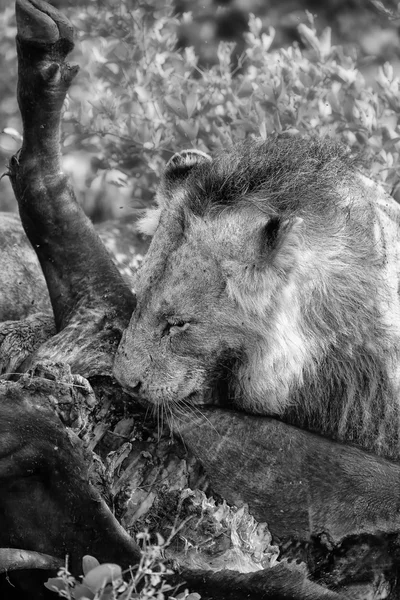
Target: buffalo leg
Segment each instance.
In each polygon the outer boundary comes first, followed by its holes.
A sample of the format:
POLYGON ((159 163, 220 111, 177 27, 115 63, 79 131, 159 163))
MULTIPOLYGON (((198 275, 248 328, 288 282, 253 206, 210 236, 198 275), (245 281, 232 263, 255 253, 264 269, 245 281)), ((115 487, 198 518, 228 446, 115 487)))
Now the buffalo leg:
POLYGON ((57 331, 64 331, 63 336, 58 337, 50 353, 57 347, 57 359, 66 358, 83 376, 89 373, 75 352, 70 361, 68 355, 74 343, 79 339, 80 355, 86 353, 95 347, 108 368, 115 348, 135 306, 134 296, 114 265, 91 223, 78 204, 67 177, 61 170, 60 125, 62 106, 69 87, 79 68, 69 65, 66 58, 73 47, 73 30, 68 20, 58 11, 42 0, 17 0, 18 100, 23 122, 23 145, 18 154, 11 159, 9 173, 17 201, 23 226, 37 254, 46 279, 54 313, 57 331))

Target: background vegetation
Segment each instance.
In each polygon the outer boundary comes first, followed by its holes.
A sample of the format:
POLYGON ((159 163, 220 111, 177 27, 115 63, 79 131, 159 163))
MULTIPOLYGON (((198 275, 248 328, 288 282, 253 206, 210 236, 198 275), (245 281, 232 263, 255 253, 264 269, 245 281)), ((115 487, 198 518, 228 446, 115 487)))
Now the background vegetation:
MULTIPOLYGON (((396 193, 399 178, 398 163, 400 140, 398 124, 399 106, 399 81, 387 58, 397 63, 398 37, 396 23, 376 11, 374 2, 332 0, 319 9, 319 3, 289 0, 281 2, 255 0, 223 2, 219 8, 210 0, 198 4, 187 0, 172 1, 108 0, 104 2, 90 0, 84 5, 64 7, 79 35, 72 60, 82 66, 65 108, 63 132, 64 167, 73 174, 75 188, 88 213, 96 220, 125 215, 151 202, 159 175, 167 159, 177 150, 194 147, 210 152, 249 135, 265 137, 274 134, 294 135, 317 131, 321 135, 337 136, 353 151, 362 151, 369 171, 396 193), (318 19, 303 9, 307 6, 320 14, 318 19), (327 23, 334 25, 333 34, 327 23)), ((0 146, 3 163, 20 146, 20 123, 15 98, 16 71, 14 7, 5 5, 0 13, 0 52, 3 57, 0 82, 0 146)), ((15 205, 7 179, 3 178, 0 184, 0 209, 15 210, 15 205)))

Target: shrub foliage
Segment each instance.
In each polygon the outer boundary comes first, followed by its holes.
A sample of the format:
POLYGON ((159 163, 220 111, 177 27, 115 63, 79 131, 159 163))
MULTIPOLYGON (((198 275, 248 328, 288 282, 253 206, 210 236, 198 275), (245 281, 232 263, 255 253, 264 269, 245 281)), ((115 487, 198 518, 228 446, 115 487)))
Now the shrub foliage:
MULTIPOLYGON (((375 88, 368 86, 357 66, 356 52, 346 54, 341 47, 332 46, 329 28, 317 35, 312 15, 299 29, 305 48, 296 46, 270 51, 274 30, 263 31, 261 20, 250 15, 249 31, 246 35, 247 48, 235 70, 232 65, 233 44, 220 42, 217 64, 206 70, 200 69, 193 48, 177 49, 176 28, 192 19, 189 12, 179 17, 174 15, 172 1, 153 0, 143 3, 126 0, 110 0, 106 5, 90 2, 86 7, 71 7, 69 15, 79 33, 74 57, 82 68, 72 90, 64 118, 64 153, 85 149, 98 157, 97 168, 113 169, 113 182, 118 186, 126 187, 139 206, 150 202, 162 168, 171 154, 180 149, 194 147, 210 152, 250 135, 265 137, 286 132, 292 135, 310 132, 337 137, 353 151, 362 151, 370 172, 392 189, 397 185, 400 142, 398 123, 400 97, 398 81, 389 63, 380 68, 375 88)), ((4 127, 18 129, 15 105, 10 100, 14 91, 8 76, 2 83, 4 93, 1 107, 4 127)), ((15 61, 12 18, 7 10, 0 22, 3 55, 9 61, 15 61)))

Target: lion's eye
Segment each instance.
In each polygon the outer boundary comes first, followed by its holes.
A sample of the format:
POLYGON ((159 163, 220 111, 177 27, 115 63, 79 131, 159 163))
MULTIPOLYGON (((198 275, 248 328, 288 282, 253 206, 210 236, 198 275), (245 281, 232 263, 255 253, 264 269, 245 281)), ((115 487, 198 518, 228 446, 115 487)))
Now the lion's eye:
POLYGON ((172 336, 177 334, 186 331, 190 324, 189 322, 180 319, 174 318, 168 318, 166 325, 163 332, 163 336, 168 335, 172 336))

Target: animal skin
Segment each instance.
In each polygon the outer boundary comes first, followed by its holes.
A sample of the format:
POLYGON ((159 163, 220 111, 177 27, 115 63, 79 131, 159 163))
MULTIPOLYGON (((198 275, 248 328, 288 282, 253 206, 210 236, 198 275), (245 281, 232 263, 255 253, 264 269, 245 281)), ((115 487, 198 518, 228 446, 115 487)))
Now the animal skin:
POLYGON ((251 413, 276 416, 289 423, 346 442, 352 442, 377 454, 398 459, 400 448, 399 358, 400 340, 399 265, 400 240, 399 235, 400 209, 392 198, 361 173, 342 147, 326 140, 281 137, 268 141, 248 141, 211 158, 200 153, 184 152, 172 158, 165 171, 158 194, 158 207, 146 216, 141 229, 154 236, 136 282, 137 308, 119 347, 113 373, 125 388, 156 407, 161 406, 167 412, 201 404, 223 403, 251 413))
MULTIPOLYGON (((65 554, 69 553, 69 566, 72 572, 81 573, 81 558, 86 554, 96 555, 102 561, 113 560, 125 566, 136 563, 140 555, 137 545, 119 525, 99 494, 89 482, 88 463, 83 444, 74 433, 63 425, 48 401, 48 391, 31 381, 26 383, 1 382, 0 389, 0 549, 14 548, 48 554, 61 559, 62 565, 65 554)), ((24 570, 21 558, 17 552, 15 563, 5 570, 3 556, 0 563, 0 597, 4 600, 40 600, 55 597, 42 586, 51 572, 24 570)))

